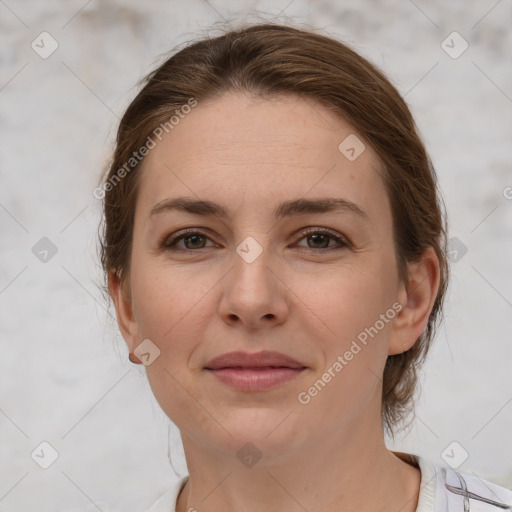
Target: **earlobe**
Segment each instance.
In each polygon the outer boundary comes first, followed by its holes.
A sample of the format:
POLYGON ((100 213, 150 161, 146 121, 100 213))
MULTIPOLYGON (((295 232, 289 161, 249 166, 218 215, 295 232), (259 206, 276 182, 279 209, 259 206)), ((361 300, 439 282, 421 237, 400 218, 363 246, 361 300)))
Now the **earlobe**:
POLYGON ((133 352, 137 345, 138 334, 137 325, 133 312, 131 297, 129 291, 123 286, 120 278, 117 272, 113 269, 109 273, 108 279, 109 293, 114 303, 119 329, 128 346, 129 351, 133 352))
POLYGON ((401 284, 398 301, 404 306, 394 320, 392 333, 388 349, 389 355, 402 353, 410 349, 421 335, 425 329, 438 292, 440 280, 440 267, 438 258, 433 248, 429 247, 424 252, 419 262, 409 264, 409 282, 401 284))

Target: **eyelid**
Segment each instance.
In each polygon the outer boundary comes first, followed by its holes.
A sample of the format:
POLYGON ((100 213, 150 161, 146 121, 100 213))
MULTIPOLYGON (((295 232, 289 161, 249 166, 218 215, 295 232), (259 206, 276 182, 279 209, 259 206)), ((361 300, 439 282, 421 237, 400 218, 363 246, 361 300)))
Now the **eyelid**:
POLYGON ((327 235, 333 239, 339 244, 342 246, 319 249, 305 247, 303 248, 311 251, 315 251, 326 252, 329 250, 340 249, 344 247, 352 247, 351 243, 346 236, 333 230, 327 228, 315 227, 311 227, 309 228, 303 228, 299 230, 298 235, 300 235, 299 241, 311 234, 323 234, 327 235))
MULTIPOLYGON (((172 245, 176 243, 188 235, 200 234, 211 240, 211 238, 206 231, 200 228, 185 228, 182 230, 180 230, 168 236, 164 236, 162 241, 159 245, 164 249, 170 250, 172 247, 172 245)), ((177 250, 190 251, 189 249, 175 249, 177 250)))

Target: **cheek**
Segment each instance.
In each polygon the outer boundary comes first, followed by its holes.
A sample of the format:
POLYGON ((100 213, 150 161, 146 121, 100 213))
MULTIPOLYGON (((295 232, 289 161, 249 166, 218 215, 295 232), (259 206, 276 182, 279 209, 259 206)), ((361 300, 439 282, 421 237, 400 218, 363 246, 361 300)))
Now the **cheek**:
POLYGON ((201 277, 199 273, 190 271, 189 269, 148 258, 143 261, 142 257, 133 267, 132 280, 134 308, 134 312, 139 329, 140 335, 156 340, 165 341, 165 345, 182 345, 185 340, 184 331, 190 332, 190 327, 200 329, 203 323, 201 319, 205 317, 205 298, 215 283, 212 275, 211 285, 206 274, 201 277))
POLYGON ((301 287, 307 283, 302 276, 296 283, 301 285, 299 293, 307 307, 302 306, 303 326, 316 349, 323 353, 321 363, 308 383, 313 388, 303 390, 312 402, 308 406, 320 413, 326 408, 330 408, 335 404, 340 414, 358 410, 371 399, 375 399, 376 387, 380 384, 387 355, 391 324, 396 313, 393 308, 396 273, 390 271, 389 255, 370 251, 365 254, 359 254, 355 264, 336 267, 330 273, 321 274, 308 281, 310 286, 301 287))
POLYGON ((315 279, 314 291, 302 289, 300 293, 308 307, 303 307, 303 327, 316 351, 323 352, 322 363, 314 372, 297 398, 299 410, 304 412, 305 428, 315 429, 315 418, 326 417, 324 428, 338 429, 343 422, 350 423, 356 417, 362 414, 371 401, 379 402, 381 394, 379 388, 387 355, 387 342, 394 313, 392 307, 392 295, 386 292, 386 282, 376 264, 374 270, 364 267, 339 270, 324 279, 315 279), (386 321, 381 320, 381 314, 387 314, 386 321))
POLYGON ((139 266, 140 271, 134 276, 133 287, 137 322, 141 339, 150 338, 160 350, 160 356, 150 365, 145 368, 147 377, 153 393, 161 408, 175 424, 188 430, 195 425, 202 425, 200 431, 212 430, 209 435, 218 435, 210 417, 198 404, 205 402, 202 388, 195 386, 195 375, 191 366, 191 356, 201 344, 205 342, 204 335, 211 312, 206 296, 214 283, 209 286, 205 279, 191 276, 192 273, 153 262, 151 266, 139 266))
POLYGON ((365 327, 373 323, 379 318, 379 314, 385 312, 391 305, 392 294, 388 292, 391 288, 378 261, 373 263, 369 255, 366 259, 362 254, 357 264, 333 266, 323 272, 313 274, 308 277, 304 274, 297 275, 291 288, 298 299, 296 305, 307 316, 310 326, 318 328, 318 332, 327 335, 331 341, 341 343, 353 338, 365 327))
POLYGON ((204 404, 209 404, 208 399, 199 389, 195 388, 192 383, 187 380, 187 376, 179 373, 176 365, 160 357, 151 365, 146 367, 147 378, 154 396, 161 408, 169 418, 181 431, 185 431, 189 435, 198 439, 205 437, 211 439, 223 434, 224 432, 215 419, 218 414, 212 415, 209 407, 205 407, 204 404))

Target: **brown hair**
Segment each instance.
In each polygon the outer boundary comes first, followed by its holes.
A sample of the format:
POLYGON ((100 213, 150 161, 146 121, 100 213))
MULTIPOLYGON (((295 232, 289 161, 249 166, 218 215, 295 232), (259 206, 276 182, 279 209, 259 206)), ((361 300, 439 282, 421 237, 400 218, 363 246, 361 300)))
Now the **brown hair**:
POLYGON ((370 143, 380 157, 384 171, 384 181, 391 205, 398 270, 401 281, 408 282, 407 263, 417 261, 427 247, 433 247, 440 262, 440 281, 438 293, 425 330, 412 347, 404 353, 388 356, 383 377, 382 406, 382 420, 384 428, 394 439, 395 429, 413 410, 413 397, 417 382, 417 370, 424 359, 436 332, 448 283, 448 262, 446 256, 446 213, 438 187, 436 174, 407 105, 394 87, 381 71, 346 45, 330 37, 319 34, 313 29, 307 30, 265 22, 230 30, 214 38, 209 37, 190 43, 172 56, 143 79, 144 86, 126 110, 120 123, 113 159, 103 178, 104 208, 103 230, 100 236, 100 256, 106 280, 103 289, 108 295, 108 274, 116 271, 124 290, 129 290, 128 279, 140 163, 132 159, 133 155, 146 144, 152 131, 169 120, 183 105, 215 99, 228 90, 247 92, 264 97, 275 94, 292 94, 319 101, 348 122, 370 143))

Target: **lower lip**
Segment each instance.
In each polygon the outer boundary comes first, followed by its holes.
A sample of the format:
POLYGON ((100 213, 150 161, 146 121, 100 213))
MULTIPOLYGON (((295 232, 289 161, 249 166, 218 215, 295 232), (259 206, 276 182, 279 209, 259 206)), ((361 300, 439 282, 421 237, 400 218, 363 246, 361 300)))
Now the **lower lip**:
POLYGON ((275 368, 254 369, 250 368, 245 369, 235 368, 224 368, 216 370, 208 370, 224 383, 232 387, 242 391, 260 391, 269 389, 277 385, 291 380, 299 375, 305 368, 288 368, 281 367, 275 368))

